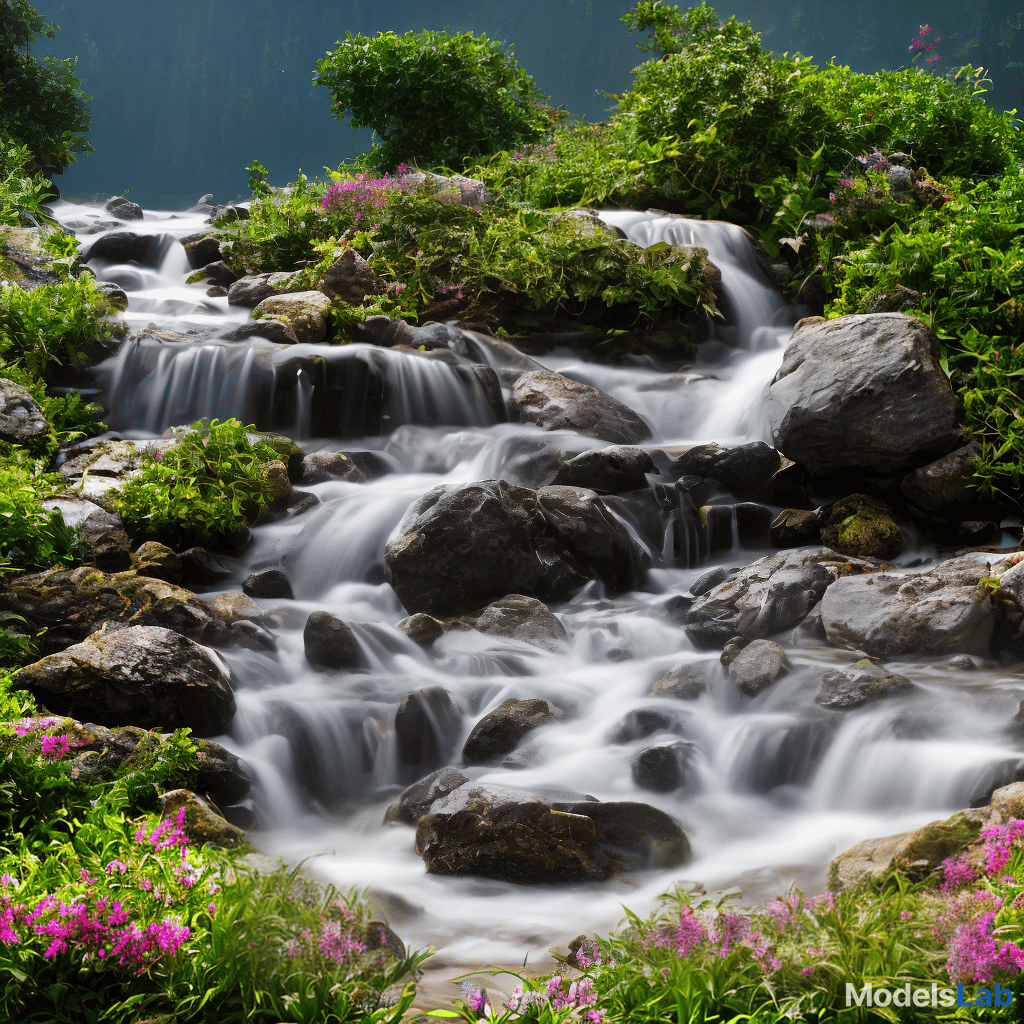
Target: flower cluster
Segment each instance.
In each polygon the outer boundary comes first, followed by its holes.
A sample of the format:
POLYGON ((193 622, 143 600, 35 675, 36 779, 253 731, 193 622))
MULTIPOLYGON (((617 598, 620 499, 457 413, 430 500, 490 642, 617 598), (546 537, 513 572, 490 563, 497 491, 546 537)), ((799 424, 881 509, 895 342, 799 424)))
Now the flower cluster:
POLYGON ((1010 857, 1011 848, 1019 841, 1024 839, 1024 820, 1014 820, 1005 826, 993 825, 984 828, 981 833, 981 837, 984 841, 985 869, 987 875, 991 877, 996 876, 1006 864, 1010 857))
POLYGON ((975 880, 977 876, 977 871, 964 856, 950 857, 942 862, 943 880, 940 886, 940 892, 949 893, 961 889, 975 880))
POLYGON ((535 163, 540 162, 556 162, 558 158, 554 151, 554 145, 542 146, 537 145, 528 147, 521 151, 513 152, 513 161, 518 162, 526 161, 535 163))
POLYGON ((31 741, 38 739, 40 754, 44 760, 52 762, 60 761, 77 742, 73 735, 68 735, 68 731, 73 724, 73 720, 63 717, 47 716, 34 718, 23 718, 14 722, 0 724, 0 726, 12 729, 16 737, 21 740, 30 740, 29 744, 22 745, 30 747, 31 741))
MULTIPOLYGON (((941 40, 937 35, 934 40, 931 44, 926 41, 926 37, 932 32, 931 26, 926 24, 919 27, 920 38, 913 37, 908 48, 911 51, 918 51, 915 55, 915 57, 922 53, 931 53, 935 51, 941 40)), ((935 53, 930 57, 925 57, 925 62, 930 65, 935 64, 939 59, 939 54, 935 53)))
POLYGON ((400 181, 386 174, 380 178, 370 178, 368 172, 353 179, 338 181, 329 188, 321 204, 323 211, 338 213, 354 213, 354 224, 358 225, 367 213, 375 209, 382 209, 387 203, 389 196, 400 188, 400 181))
POLYGON ((521 987, 514 990, 506 1007, 512 1013, 521 1013, 531 1007, 535 1007, 542 1012, 545 1007, 563 1014, 562 1020, 584 1021, 590 1024, 601 1024, 606 1011, 596 1008, 598 993, 593 980, 587 976, 571 980, 556 974, 547 981, 544 991, 525 991, 521 987))
MULTIPOLYGON (((331 914, 341 916, 339 921, 336 916, 325 919, 316 930, 306 929, 299 936, 297 940, 290 943, 286 953, 289 959, 300 958, 314 964, 330 961, 341 967, 352 966, 367 949, 367 945, 355 937, 354 931, 355 917, 344 903, 338 902, 332 908, 331 914)), ((386 937, 382 932, 381 945, 385 943, 386 937)))
POLYGON ((950 955, 946 966, 952 980, 959 982, 969 981, 990 982, 997 971, 1016 973, 1024 969, 1024 951, 1013 942, 1009 941, 999 943, 992 933, 997 911, 988 911, 966 924, 958 926, 949 945, 950 955))

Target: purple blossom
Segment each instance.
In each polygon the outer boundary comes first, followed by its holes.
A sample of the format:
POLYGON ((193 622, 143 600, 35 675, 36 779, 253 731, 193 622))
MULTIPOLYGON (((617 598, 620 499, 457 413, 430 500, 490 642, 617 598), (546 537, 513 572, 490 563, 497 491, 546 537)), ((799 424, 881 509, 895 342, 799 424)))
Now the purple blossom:
POLYGON ((44 759, 53 762, 59 761, 70 748, 70 742, 66 736, 57 736, 43 735, 40 741, 41 753, 44 759))
POLYGON ((981 831, 981 837, 984 841, 984 852, 986 859, 985 870, 987 875, 992 876, 997 875, 1009 860, 1011 848, 1024 837, 1024 820, 1016 819, 1005 825, 989 825, 981 831))
POLYGON ((952 858, 948 858, 942 862, 943 876, 943 881, 940 887, 940 891, 948 893, 964 887, 977 877, 977 871, 963 855, 952 858))
POLYGON ((991 981, 996 971, 1018 973, 1024 966, 1024 952, 1013 942, 998 943, 991 933, 996 912, 990 912, 981 915, 969 923, 958 926, 949 945, 950 953, 947 969, 952 979, 959 982, 965 981, 986 982, 991 981))

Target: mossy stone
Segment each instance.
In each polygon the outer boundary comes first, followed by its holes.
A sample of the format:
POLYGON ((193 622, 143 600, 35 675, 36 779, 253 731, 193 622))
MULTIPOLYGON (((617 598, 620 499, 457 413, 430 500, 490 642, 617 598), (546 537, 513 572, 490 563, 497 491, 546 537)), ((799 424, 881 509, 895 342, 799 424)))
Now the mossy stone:
POLYGON ((871 557, 886 560, 894 558, 903 550, 902 534, 899 527, 892 517, 890 509, 882 502, 867 495, 853 494, 835 503, 827 514, 821 534, 823 543, 838 552, 856 557, 871 557))

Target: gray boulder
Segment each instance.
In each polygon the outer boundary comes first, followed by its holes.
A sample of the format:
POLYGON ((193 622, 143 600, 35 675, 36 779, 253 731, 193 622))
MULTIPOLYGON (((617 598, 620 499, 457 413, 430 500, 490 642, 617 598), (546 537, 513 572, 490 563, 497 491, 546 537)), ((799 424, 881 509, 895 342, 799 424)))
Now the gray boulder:
POLYGON ((224 336, 225 341, 243 341, 255 337, 261 338, 275 344, 297 344, 300 340, 291 325, 280 320, 262 318, 258 320, 250 321, 240 325, 224 336))
POLYGON ((470 781, 468 777, 456 768, 446 767, 436 771, 405 789, 389 807, 385 813, 384 822, 399 822, 415 825, 419 818, 428 813, 432 804, 470 781))
POLYGON ((847 668, 827 671, 821 676, 819 689, 815 697, 815 702, 824 707, 836 710, 850 710, 871 702, 912 690, 914 685, 905 677, 885 671, 866 658, 847 668))
POLYGON ((302 461, 301 484, 306 485, 322 482, 332 478, 348 480, 355 483, 362 483, 369 477, 353 458, 343 452, 317 452, 305 456, 302 461))
POLYGON ((27 389, 5 378, 0 378, 0 441, 23 445, 47 436, 51 429, 38 404, 27 389))
POLYGON ((243 593, 252 598, 293 600, 293 591, 289 580, 281 570, 271 569, 257 573, 253 573, 244 580, 242 584, 243 593))
POLYGON ((302 291, 285 294, 273 294, 261 300, 252 312, 253 319, 257 321, 263 319, 286 322, 291 328, 300 343, 313 344, 323 340, 327 332, 327 315, 330 309, 330 299, 321 291, 302 291))
POLYGON ((667 672, 652 684, 650 692, 652 696, 669 697, 685 700, 695 700, 709 689, 706 676, 702 670, 694 665, 681 665, 667 672))
POLYGON ((518 594, 511 594, 490 604, 478 614, 463 616, 459 622, 484 633, 523 641, 553 652, 558 652, 564 649, 567 633, 560 620, 541 602, 534 598, 518 594))
POLYGON ((782 647, 773 641, 764 639, 756 639, 744 647, 730 662, 727 668, 727 673, 741 691, 751 697, 757 696, 761 692, 781 675, 786 665, 785 653, 782 647))
POLYGON ((610 448, 587 451, 565 462, 559 469, 552 483, 556 485, 563 485, 586 488, 605 493, 617 493, 648 487, 647 473, 657 473, 650 453, 641 448, 616 446, 610 448))
POLYGON ((337 298, 351 305, 361 305, 367 295, 376 295, 381 293, 381 286, 366 260, 351 248, 346 248, 327 270, 320 289, 330 298, 337 298))
POLYGON ((905 476, 901 484, 901 490, 908 500, 920 508, 932 512, 940 511, 948 506, 967 501, 971 494, 971 486, 981 449, 977 441, 972 442, 935 461, 917 469, 905 476))
POLYGON ((777 450, 816 473, 827 474, 858 470, 885 474, 902 473, 955 449, 962 440, 956 420, 957 405, 947 377, 939 364, 937 339, 921 320, 895 312, 845 316, 827 322, 815 317, 798 322, 781 366, 767 393, 766 408, 777 450))
POLYGON ((79 529, 83 546, 88 556, 96 567, 104 572, 117 572, 131 568, 131 542, 117 513, 107 511, 92 502, 79 497, 68 496, 51 499, 41 503, 45 509, 58 511, 67 526, 79 529))
POLYGON ((358 650, 352 630, 343 620, 325 611, 315 611, 308 617, 303 632, 303 640, 306 659, 310 666, 319 671, 352 668, 358 666, 358 650))
POLYGON ((539 699, 518 700, 511 697, 480 720, 472 730, 463 748, 463 758, 470 764, 488 762, 512 751, 526 734, 543 724, 566 718, 565 713, 547 700, 539 699))
POLYGON ((142 220, 144 216, 142 209, 139 205, 122 196, 115 196, 108 200, 104 206, 105 212, 121 220, 142 220))
POLYGON ((270 283, 271 273, 245 275, 230 285, 228 292, 228 304, 252 307, 256 307, 260 302, 269 297, 277 294, 277 289, 270 283))
POLYGON ((521 422, 534 424, 546 430, 568 429, 615 444, 632 445, 651 438, 651 430, 637 413, 606 393, 549 370, 525 372, 515 381, 511 397, 511 411, 521 422))
POLYGON ((888 572, 839 580, 826 590, 821 607, 822 621, 829 643, 862 650, 873 656, 889 658, 907 654, 942 654, 961 653, 987 655, 995 623, 991 590, 978 584, 980 579, 991 574, 991 564, 997 557, 974 552, 920 572, 888 572))
POLYGON ((156 626, 136 626, 114 632, 101 631, 60 653, 48 656, 17 673, 17 685, 30 691, 45 706, 56 713, 109 726, 132 725, 169 730, 187 727, 201 737, 225 733, 236 711, 228 668, 212 651, 171 630, 156 626))

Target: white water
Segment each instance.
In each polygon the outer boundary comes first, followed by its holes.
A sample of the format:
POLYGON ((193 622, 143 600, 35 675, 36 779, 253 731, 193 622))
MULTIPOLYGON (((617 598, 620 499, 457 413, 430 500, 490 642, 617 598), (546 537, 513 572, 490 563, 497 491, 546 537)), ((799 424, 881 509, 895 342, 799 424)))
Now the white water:
MULTIPOLYGON (((793 670, 753 701, 740 696, 724 677, 716 654, 695 651, 668 608, 709 565, 674 565, 670 516, 644 536, 654 564, 643 590, 610 600, 596 583, 556 610, 570 637, 558 654, 473 632, 449 633, 427 651, 410 642, 394 625, 405 613, 383 575, 383 546, 411 503, 436 484, 500 477, 533 486, 549 480, 556 458, 603 445, 591 439, 495 421, 477 391, 459 382, 447 366, 402 353, 209 341, 131 343, 104 369, 117 427, 143 437, 201 415, 259 417, 288 383, 287 423, 304 447, 373 451, 392 472, 360 485, 337 481, 313 486, 322 504, 305 515, 257 528, 255 543, 236 562, 234 589, 250 571, 279 565, 293 583, 296 601, 262 602, 280 616, 278 653, 225 652, 239 680, 238 715, 224 744, 244 758, 256 777, 255 798, 265 829, 253 835, 259 848, 292 861, 311 856, 307 870, 341 887, 367 888, 410 945, 440 950, 434 966, 537 962, 549 946, 616 925, 623 903, 643 913, 676 881, 697 880, 711 889, 739 884, 750 897, 767 897, 793 883, 820 889, 830 857, 863 838, 898 832, 963 807, 1021 758, 996 738, 1021 701, 1020 679, 979 661, 975 672, 959 672, 940 659, 891 663, 917 685, 910 695, 846 714, 826 713, 812 701, 822 669, 851 662, 853 656, 800 636, 784 638, 793 670), (679 819, 693 844, 694 861, 681 871, 651 872, 601 884, 547 888, 426 875, 407 826, 380 824, 386 805, 402 787, 393 734, 394 712, 404 693, 430 686, 446 687, 464 711, 452 761, 476 720, 509 697, 550 699, 569 716, 528 736, 537 758, 528 769, 471 768, 472 777, 545 795, 588 794, 603 800, 641 800, 679 819), (321 365, 374 364, 390 390, 383 436, 309 439, 321 365), (308 613, 325 608, 352 624, 360 644, 361 669, 332 677, 308 670, 300 630, 308 613), (634 786, 629 761, 643 747, 683 737, 698 745, 696 782, 679 792, 655 795, 634 786), (704 665, 713 683, 711 692, 693 703, 645 696, 654 679, 684 661, 704 665), (607 735, 624 714, 654 707, 674 718, 674 727, 630 743, 611 744, 607 735)), ((645 416, 665 444, 732 443, 764 438, 760 397, 779 364, 794 314, 761 280, 740 231, 729 226, 617 212, 606 217, 643 245, 658 240, 706 245, 722 273, 732 319, 689 373, 709 377, 668 390, 650 389, 666 375, 653 369, 601 366, 563 350, 540 362, 610 392, 645 416)), ((187 270, 180 247, 170 247, 160 268, 96 267, 130 291, 129 324, 222 334, 246 314, 183 283, 187 270)), ((150 214, 132 229, 184 235, 201 227, 197 215, 150 214)), ((476 358, 502 364, 481 337, 465 337, 476 358)), ((718 560, 725 565, 745 565, 765 552, 732 550, 718 560)), ((96 210, 62 204, 56 212, 64 220, 96 218, 96 210)))

